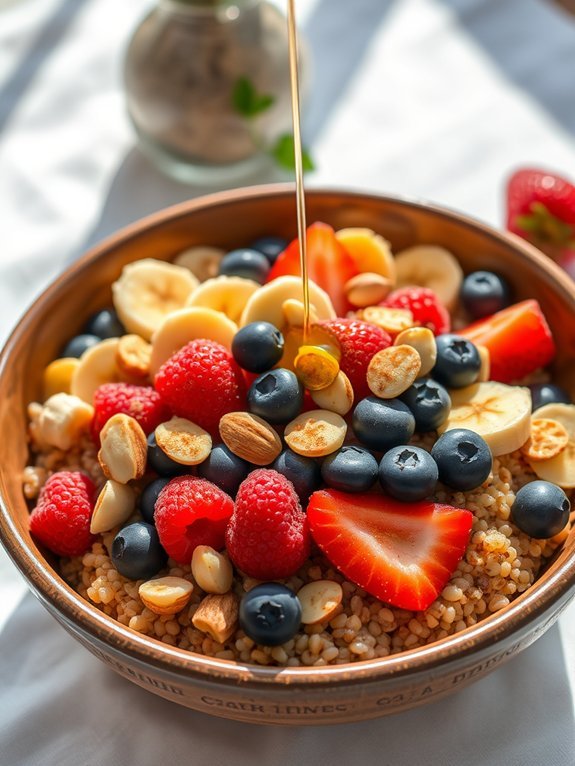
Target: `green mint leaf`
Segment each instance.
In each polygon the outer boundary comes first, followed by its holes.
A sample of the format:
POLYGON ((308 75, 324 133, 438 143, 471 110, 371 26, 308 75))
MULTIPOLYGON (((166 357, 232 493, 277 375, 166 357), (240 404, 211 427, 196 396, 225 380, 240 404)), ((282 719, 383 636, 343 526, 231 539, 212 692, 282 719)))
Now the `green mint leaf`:
MULTIPOLYGON (((280 136, 271 150, 271 155, 281 167, 290 170, 295 170, 295 155, 294 138, 292 134, 284 134, 280 136)), ((304 171, 314 171, 315 165, 308 151, 302 147, 302 158, 304 171)))
POLYGON ((240 77, 236 82, 232 91, 232 100, 234 108, 238 113, 247 118, 252 118, 265 111, 272 106, 275 100, 274 96, 267 94, 261 94, 257 92, 251 80, 246 77, 240 77))

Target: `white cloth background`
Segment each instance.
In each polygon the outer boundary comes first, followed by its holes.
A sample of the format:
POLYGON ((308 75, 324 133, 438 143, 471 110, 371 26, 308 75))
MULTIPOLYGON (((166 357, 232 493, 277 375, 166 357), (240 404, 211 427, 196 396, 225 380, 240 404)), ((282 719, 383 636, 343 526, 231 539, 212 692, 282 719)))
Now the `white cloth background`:
MULTIPOLYGON (((306 129, 318 167, 309 184, 350 186, 432 199, 500 226, 503 219, 503 181, 520 164, 542 165, 575 177, 575 19, 542 0, 298 0, 301 18, 315 54, 313 99, 306 112, 306 129)), ((537 644, 485 679, 443 701, 387 719, 332 728, 265 728, 225 721, 179 708, 138 688, 114 674, 67 635, 26 590, 20 577, 0 550, 0 765, 5 766, 44 766, 181 764, 291 764, 377 763, 383 766, 498 766, 575 765, 573 691, 575 687, 575 604, 537 644)), ((0 0, 0 336, 4 337, 31 300, 70 259, 114 229, 159 208, 202 192, 165 179, 140 155, 124 113, 120 68, 126 41, 151 0, 0 0)))

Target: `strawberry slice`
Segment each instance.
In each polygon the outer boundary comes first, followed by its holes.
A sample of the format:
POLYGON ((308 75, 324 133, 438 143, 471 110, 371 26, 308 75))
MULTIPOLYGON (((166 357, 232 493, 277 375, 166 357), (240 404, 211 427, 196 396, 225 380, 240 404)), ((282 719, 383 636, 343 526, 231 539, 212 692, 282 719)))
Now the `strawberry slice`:
POLYGON ((517 303, 475 323, 457 332, 475 344, 487 347, 490 353, 491 363, 490 380, 507 383, 519 380, 539 368, 544 367, 551 362, 555 354, 555 345, 551 331, 537 301, 532 299, 517 303))
MULTIPOLYGON (((351 306, 347 300, 344 287, 347 281, 359 273, 353 259, 336 238, 333 228, 324 223, 318 222, 308 227, 306 235, 308 271, 309 278, 326 291, 329 295, 338 316, 344 316, 351 306)), ((267 278, 268 282, 278 277, 288 275, 301 276, 299 244, 296 238, 277 259, 271 269, 267 278)))
POLYGON ((464 553, 469 539, 473 518, 471 511, 426 501, 406 504, 396 501, 386 496, 371 494, 351 495, 333 490, 323 490, 314 493, 310 499, 307 515, 314 540, 332 564, 354 583, 382 601, 399 608, 416 611, 425 609, 430 606, 444 587, 464 553))

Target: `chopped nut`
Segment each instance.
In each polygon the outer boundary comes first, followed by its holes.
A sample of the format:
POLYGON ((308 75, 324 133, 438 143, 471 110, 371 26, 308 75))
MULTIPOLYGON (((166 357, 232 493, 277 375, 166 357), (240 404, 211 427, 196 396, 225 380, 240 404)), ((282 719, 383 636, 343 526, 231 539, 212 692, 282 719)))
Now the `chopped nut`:
POLYGON ((437 348, 434 334, 430 329, 422 327, 414 327, 403 331, 397 335, 394 341, 394 345, 405 345, 413 347, 419 354, 421 361, 421 366, 417 377, 422 377, 426 375, 431 371, 435 364, 437 356, 437 348))
POLYGON ((303 413, 289 423, 285 429, 284 438, 289 447, 296 453, 310 457, 320 457, 330 454, 340 448, 344 441, 347 430, 347 425, 341 416, 327 410, 321 409, 303 413))
POLYGON ((110 418, 104 426, 100 434, 101 446, 98 456, 99 463, 106 477, 125 485, 129 480, 141 478, 145 473, 147 454, 147 442, 145 434, 138 422, 126 414, 118 413, 110 418))
POLYGON ((160 424, 155 430, 155 436, 157 444, 164 453, 174 461, 183 465, 196 465, 202 462, 209 456, 212 446, 211 436, 199 426, 189 420, 174 416, 170 421, 160 424))
POLYGON ((198 545, 193 552, 191 566, 194 578, 201 589, 208 593, 215 594, 225 594, 231 589, 233 577, 233 571, 231 563, 226 557, 207 545, 198 545))
POLYGON ((150 580, 141 584, 138 590, 138 594, 143 604, 154 613, 159 615, 174 614, 182 610, 188 603, 193 591, 193 584, 182 577, 167 576, 150 580))
POLYGON ((384 300, 389 294, 393 288, 393 284, 392 280, 377 273, 367 272, 363 272, 353 277, 345 283, 344 290, 348 301, 354 306, 360 308, 372 306, 384 300))
POLYGON ((348 378, 344 372, 340 370, 334 381, 328 386, 320 390, 310 392, 312 400, 322 409, 328 410, 343 416, 350 411, 354 401, 354 393, 353 388, 348 378))
POLYGON ((238 600, 236 595, 232 593, 224 594, 210 594, 199 605, 192 618, 193 625, 199 630, 208 633, 217 643, 223 643, 229 639, 236 629, 238 618, 238 600))
POLYGON ((305 585, 298 591, 297 595, 302 607, 302 616, 301 620, 303 624, 312 624, 324 621, 329 620, 341 602, 343 597, 343 591, 341 585, 337 582, 326 580, 318 580, 305 585))
POLYGON ((41 440, 47 444, 63 450, 68 450, 78 441, 81 434, 89 429, 95 409, 78 397, 65 393, 59 393, 50 397, 43 406, 38 419, 38 432, 41 440))
POLYGON ((530 437, 520 450, 529 460, 535 461, 542 461, 550 459, 558 455, 567 447, 569 440, 569 435, 564 425, 557 421, 551 419, 541 418, 531 418, 531 430, 530 437))
POLYGON ((418 353, 413 347, 405 345, 387 347, 373 356, 369 364, 367 374, 367 382, 372 393, 381 398, 390 399, 398 396, 409 388, 417 378, 421 365, 421 359, 418 353))
POLYGON ((90 530, 92 534, 107 532, 128 519, 134 511, 136 498, 134 491, 131 487, 112 480, 108 480, 101 491, 97 499, 90 523, 90 530))
POLYGON ((387 332, 393 338, 403 331, 410 328, 414 325, 414 318, 412 312, 406 309, 400 309, 376 306, 370 306, 357 313, 358 317, 367 322, 377 325, 387 332))
POLYGON ((275 430, 262 418, 247 412, 233 412, 225 415, 220 419, 219 430, 222 440, 233 453, 253 464, 263 466, 268 465, 278 457, 282 450, 281 440, 275 430))
POLYGON ((151 352, 152 346, 140 336, 135 334, 130 334, 120 337, 116 351, 116 363, 119 369, 126 377, 140 380, 144 380, 148 378, 150 373, 150 368, 151 352))

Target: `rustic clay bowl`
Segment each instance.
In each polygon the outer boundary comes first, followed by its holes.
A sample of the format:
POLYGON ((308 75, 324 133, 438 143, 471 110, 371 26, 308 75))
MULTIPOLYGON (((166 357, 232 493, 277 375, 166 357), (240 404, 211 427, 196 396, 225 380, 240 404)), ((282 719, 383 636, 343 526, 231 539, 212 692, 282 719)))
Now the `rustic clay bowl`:
MULTIPOLYGON (((43 604, 72 635, 115 671, 144 688, 180 704, 204 712, 245 721, 281 724, 310 724, 351 721, 385 715, 438 699, 485 675, 528 646, 553 624, 575 593, 575 531, 539 580, 505 609, 454 636, 397 656, 336 667, 279 669, 243 665, 192 654, 149 639, 113 621, 75 593, 59 576, 55 562, 38 549, 28 532, 28 511, 21 492, 21 472, 27 460, 25 404, 38 397, 42 370, 93 311, 110 303, 110 285, 127 262, 147 257, 170 259, 186 247, 208 243, 232 249, 268 232, 291 237, 295 234, 295 196, 287 187, 267 187, 217 194, 162 211, 114 235, 71 267, 34 303, 9 340, 0 358, 0 413, 4 431, 12 436, 0 445, 0 537, 11 557, 43 604)), ((333 191, 310 191, 307 198, 308 221, 323 220, 335 227, 368 226, 391 240, 394 251, 420 242, 443 245, 455 253, 465 269, 492 268, 504 273, 515 286, 517 298, 534 297, 540 301, 558 342, 557 378, 575 393, 575 343, 575 286, 556 266, 522 240, 498 233, 462 215, 430 206, 380 196, 333 191)))

